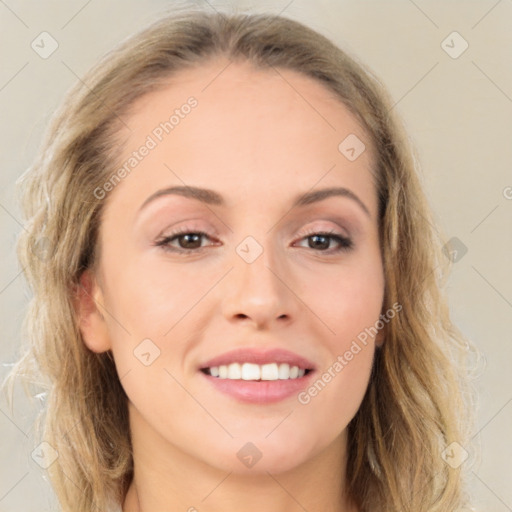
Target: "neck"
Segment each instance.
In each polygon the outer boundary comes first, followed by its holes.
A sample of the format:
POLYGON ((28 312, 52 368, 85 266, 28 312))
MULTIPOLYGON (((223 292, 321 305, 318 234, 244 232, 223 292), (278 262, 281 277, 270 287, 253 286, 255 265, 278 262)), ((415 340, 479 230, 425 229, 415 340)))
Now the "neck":
POLYGON ((166 443, 162 450, 162 439, 149 430, 148 425, 138 421, 132 423, 132 439, 134 459, 134 476, 123 505, 123 512, 153 512, 165 510, 181 510, 185 512, 227 512, 243 510, 247 512, 302 512, 306 510, 322 510, 326 512, 358 512, 345 492, 346 438, 345 432, 320 453, 287 472, 274 473, 270 470, 258 470, 256 465, 250 473, 242 474, 213 467, 185 453, 175 446, 166 443))

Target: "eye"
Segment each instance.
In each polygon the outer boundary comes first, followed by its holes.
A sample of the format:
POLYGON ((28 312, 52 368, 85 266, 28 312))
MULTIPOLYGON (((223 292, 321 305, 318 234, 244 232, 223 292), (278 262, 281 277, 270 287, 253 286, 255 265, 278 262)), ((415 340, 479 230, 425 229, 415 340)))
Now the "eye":
POLYGON ((196 231, 182 230, 170 234, 156 241, 155 245, 162 248, 167 251, 182 253, 190 253, 198 251, 203 248, 201 244, 203 237, 210 238, 210 235, 202 231, 196 231), (170 244, 177 241, 178 247, 170 244))
MULTIPOLYGON (((155 242, 156 246, 161 247, 166 251, 177 253, 188 254, 197 252, 203 249, 202 242, 204 238, 213 239, 210 235, 203 231, 192 231, 188 229, 183 229, 172 233, 163 237, 155 242)), ((308 248, 315 250, 317 252, 322 252, 330 254, 349 250, 353 248, 353 243, 351 239, 337 232, 312 232, 305 235, 300 239, 309 241, 308 248), (336 243, 337 247, 330 247, 332 242, 336 243)))
POLYGON ((351 239, 339 233, 331 232, 313 232, 305 235, 301 240, 308 240, 308 248, 316 250, 317 252, 334 253, 343 251, 347 251, 353 248, 353 243, 351 239), (334 248, 330 247, 332 240, 339 245, 334 248))

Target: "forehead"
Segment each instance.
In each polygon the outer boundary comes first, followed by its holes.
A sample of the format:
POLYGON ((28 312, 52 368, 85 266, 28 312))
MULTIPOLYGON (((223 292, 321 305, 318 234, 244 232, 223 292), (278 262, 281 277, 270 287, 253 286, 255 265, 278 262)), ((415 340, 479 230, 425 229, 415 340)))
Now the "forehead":
POLYGON ((152 147, 143 157, 129 165, 129 175, 113 190, 113 195, 139 196, 152 194, 157 186, 192 185, 208 188, 221 188, 228 201, 243 198, 247 202, 252 197, 257 202, 281 191, 302 192, 316 186, 345 186, 353 188, 366 197, 369 208, 373 209, 372 149, 369 139, 355 117, 339 99, 321 83, 296 71, 275 68, 257 69, 249 63, 217 59, 202 65, 177 72, 163 88, 139 98, 125 119, 131 131, 126 139, 120 164, 126 164, 142 146, 152 147), (360 141, 366 148, 357 159, 352 161, 339 149, 344 140, 360 141))

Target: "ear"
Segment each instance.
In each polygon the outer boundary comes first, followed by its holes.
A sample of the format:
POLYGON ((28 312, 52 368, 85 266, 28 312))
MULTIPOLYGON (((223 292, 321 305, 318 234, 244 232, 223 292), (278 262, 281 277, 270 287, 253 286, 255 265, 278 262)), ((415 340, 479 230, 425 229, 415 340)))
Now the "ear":
POLYGON ((375 337, 375 346, 379 348, 383 345, 385 338, 385 333, 386 329, 384 328, 382 329, 380 329, 375 337))
POLYGON ((96 278, 91 271, 87 268, 80 277, 79 284, 75 290, 75 310, 77 314, 79 326, 85 344, 91 351, 99 353, 104 352, 110 349, 111 345, 106 322, 103 314, 104 308, 104 303, 103 294, 96 278))

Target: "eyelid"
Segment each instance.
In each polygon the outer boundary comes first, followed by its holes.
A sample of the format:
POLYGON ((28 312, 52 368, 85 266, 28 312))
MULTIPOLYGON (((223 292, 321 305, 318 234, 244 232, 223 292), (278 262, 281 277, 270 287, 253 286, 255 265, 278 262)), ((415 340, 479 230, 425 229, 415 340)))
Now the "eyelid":
MULTIPOLYGON (((178 227, 177 228, 169 227, 161 231, 159 235, 155 238, 160 239, 193 232, 198 233, 200 232, 211 238, 219 237, 218 230, 206 228, 193 218, 192 220, 177 223, 178 227)), ((332 225, 328 227, 317 226, 306 228, 302 228, 296 236, 296 237, 300 238, 315 234, 323 233, 327 233, 345 238, 352 238, 348 230, 340 227, 332 227, 332 225)))
MULTIPOLYGON (((198 235, 202 241, 205 237, 214 242, 211 245, 215 246, 215 235, 213 235, 206 230, 198 229, 185 225, 157 238, 154 245, 167 252, 173 253, 179 256, 193 255, 202 252, 210 246, 202 246, 195 248, 189 249, 171 246, 170 243, 187 234, 193 234, 198 235)), ((339 255, 341 253, 353 249, 354 245, 352 238, 341 233, 333 228, 329 230, 320 228, 314 229, 312 227, 298 235, 293 243, 293 246, 298 243, 304 241, 313 236, 323 236, 335 241, 339 246, 318 251, 311 247, 305 248, 314 253, 318 253, 327 257, 339 255)))
POLYGON ((335 227, 330 226, 326 227, 316 225, 313 227, 308 227, 301 230, 297 236, 301 237, 319 233, 319 232, 332 234, 335 235, 346 238, 351 238, 351 236, 347 229, 345 229, 339 226, 335 227))
POLYGON ((198 219, 187 219, 168 226, 160 232, 157 238, 162 238, 178 233, 199 232, 203 232, 210 236, 218 236, 217 232, 214 228, 206 227, 206 223, 198 219))
POLYGON ((332 254, 334 255, 347 250, 353 249, 355 244, 351 236, 342 233, 334 228, 329 229, 315 228, 310 228, 299 235, 297 240, 294 244, 301 242, 314 235, 327 237, 337 241, 339 245, 339 248, 330 249, 323 251, 315 251, 310 248, 312 250, 321 254, 329 255, 332 254))

